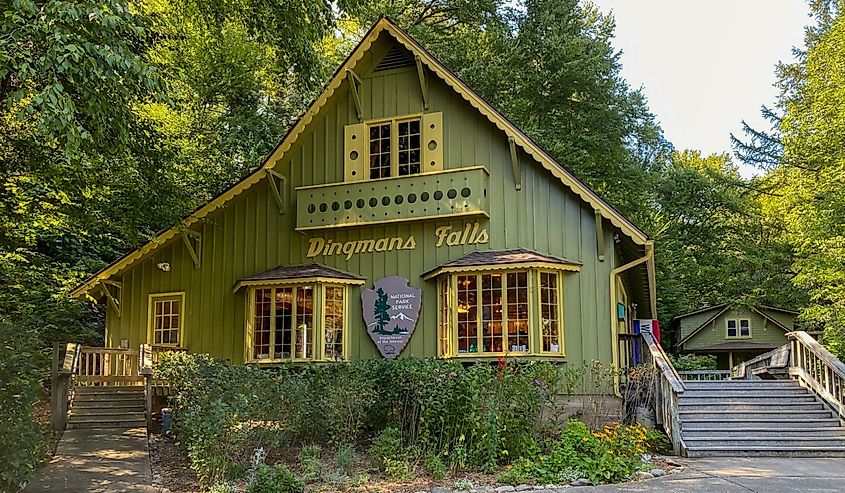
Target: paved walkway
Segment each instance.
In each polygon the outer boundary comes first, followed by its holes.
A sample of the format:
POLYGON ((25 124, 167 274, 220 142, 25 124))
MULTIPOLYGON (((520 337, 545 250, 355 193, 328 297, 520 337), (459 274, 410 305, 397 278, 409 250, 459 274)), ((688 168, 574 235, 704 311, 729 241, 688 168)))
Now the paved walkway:
POLYGON ((845 491, 845 458, 704 458, 700 459, 680 459, 689 465, 684 471, 655 479, 621 485, 586 488, 584 493, 730 493, 840 493, 845 491))
POLYGON ((152 493, 159 491, 151 485, 151 475, 146 430, 141 428, 121 430, 100 430, 74 429, 65 431, 58 445, 55 455, 49 464, 36 472, 36 476, 24 490, 24 493, 57 492, 135 492, 152 493))

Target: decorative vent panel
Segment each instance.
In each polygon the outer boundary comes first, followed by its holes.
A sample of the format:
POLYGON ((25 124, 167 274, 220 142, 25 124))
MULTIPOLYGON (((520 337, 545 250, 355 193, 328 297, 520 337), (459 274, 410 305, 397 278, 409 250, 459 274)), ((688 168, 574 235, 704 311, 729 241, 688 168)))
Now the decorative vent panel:
POLYGON ((383 58, 375 69, 376 72, 405 67, 413 66, 415 63, 409 52, 398 46, 393 46, 383 58))
POLYGON ((297 230, 309 230, 424 219, 476 215, 489 216, 489 175, 483 165, 461 169, 375 180, 304 187, 297 188, 297 230))

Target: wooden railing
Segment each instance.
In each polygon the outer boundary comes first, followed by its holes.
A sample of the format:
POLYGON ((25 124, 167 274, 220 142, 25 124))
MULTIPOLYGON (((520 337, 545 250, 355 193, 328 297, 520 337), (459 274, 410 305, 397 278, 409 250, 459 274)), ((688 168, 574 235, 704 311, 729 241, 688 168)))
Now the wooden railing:
POLYGON ((78 361, 74 379, 78 385, 142 385, 144 378, 140 372, 139 350, 93 347, 82 347, 78 361))
POLYGON ((685 381, 716 381, 727 380, 731 378, 731 370, 689 370, 687 371, 678 371, 678 374, 681 379, 685 381))
POLYGON ((754 375, 757 371, 761 371, 765 369, 784 369, 788 367, 790 363, 790 345, 787 344, 738 364, 732 369, 733 377, 739 379, 748 379, 755 378, 754 375))
POLYGON ((812 390, 829 404, 839 415, 840 419, 845 419, 845 365, 830 353, 811 336, 804 331, 796 331, 788 334, 791 357, 789 372, 790 376, 796 378, 804 386, 812 390))
POLYGON ((679 397, 684 393, 685 389, 683 382, 661 346, 650 331, 641 331, 642 341, 648 350, 643 352, 647 363, 651 363, 657 371, 655 395, 655 415, 657 424, 661 425, 669 437, 673 451, 677 455, 683 455, 685 447, 681 435, 681 428, 678 403, 679 397))
POLYGON ((152 405, 151 379, 155 351, 148 345, 143 345, 139 350, 95 347, 84 347, 75 343, 68 343, 63 352, 59 344, 54 344, 51 386, 51 425, 54 431, 63 431, 67 423, 67 413, 72 402, 75 386, 110 386, 145 385, 146 414, 148 427, 150 425, 152 405))

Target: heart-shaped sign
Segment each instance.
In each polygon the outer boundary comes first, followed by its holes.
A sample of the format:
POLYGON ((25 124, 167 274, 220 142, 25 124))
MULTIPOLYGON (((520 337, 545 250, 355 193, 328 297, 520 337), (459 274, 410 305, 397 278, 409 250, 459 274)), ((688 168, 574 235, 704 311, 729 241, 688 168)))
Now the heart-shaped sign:
POLYGON ((410 339, 416 325, 421 305, 421 288, 409 287, 409 280, 399 276, 389 276, 375 282, 373 289, 364 289, 361 295, 365 322, 367 331, 379 350, 382 356, 389 359, 395 359, 405 347, 410 339))

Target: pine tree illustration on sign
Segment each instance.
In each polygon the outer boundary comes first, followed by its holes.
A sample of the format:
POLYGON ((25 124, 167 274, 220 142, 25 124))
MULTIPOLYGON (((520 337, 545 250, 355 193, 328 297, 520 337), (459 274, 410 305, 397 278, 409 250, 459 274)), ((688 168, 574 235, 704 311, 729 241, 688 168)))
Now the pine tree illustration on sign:
POLYGON ((377 298, 374 307, 374 315, 376 322, 376 328, 373 329, 373 332, 379 334, 390 334, 393 332, 386 331, 385 328, 390 321, 390 315, 387 313, 390 308, 387 295, 381 287, 376 290, 377 298))
POLYGON ((409 342, 419 316, 422 289, 409 286, 408 279, 397 276, 390 276, 379 280, 374 283, 373 289, 364 289, 361 294, 363 313, 368 333, 383 356, 392 359, 397 357, 409 342))

